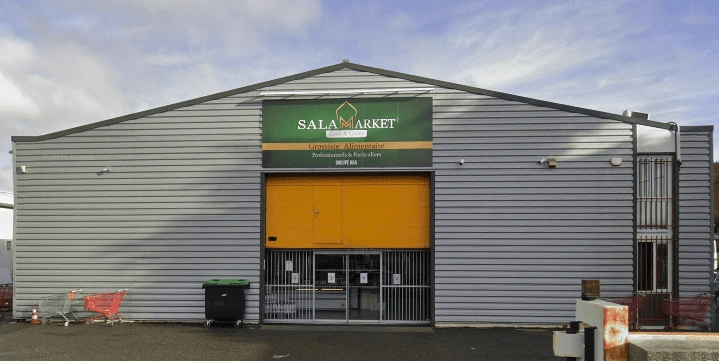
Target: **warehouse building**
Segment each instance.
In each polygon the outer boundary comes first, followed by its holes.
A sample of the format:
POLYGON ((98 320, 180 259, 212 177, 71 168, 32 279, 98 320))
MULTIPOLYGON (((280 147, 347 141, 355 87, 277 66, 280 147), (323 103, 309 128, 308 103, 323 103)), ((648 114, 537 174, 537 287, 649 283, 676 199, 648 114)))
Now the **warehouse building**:
MULTIPOLYGON (((515 324, 548 325, 572 321, 582 279, 599 279, 603 297, 618 297, 640 292, 650 300, 708 292, 711 271, 712 211, 711 196, 712 126, 683 127, 653 121, 643 113, 610 114, 344 62, 324 68, 50 134, 13 137, 15 216, 14 270, 16 318, 27 318, 38 297, 78 288, 90 293, 128 288, 121 312, 127 319, 194 321, 204 320, 203 280, 218 278, 249 279, 246 322, 267 323, 358 323, 460 325, 515 324)), ((642 316, 647 322, 661 322, 661 316, 648 306, 642 316)))

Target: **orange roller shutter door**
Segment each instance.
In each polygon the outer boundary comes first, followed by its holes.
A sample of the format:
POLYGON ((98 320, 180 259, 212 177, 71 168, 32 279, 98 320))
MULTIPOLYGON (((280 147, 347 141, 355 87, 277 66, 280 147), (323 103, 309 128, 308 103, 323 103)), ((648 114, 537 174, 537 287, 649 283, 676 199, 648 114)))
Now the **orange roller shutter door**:
POLYGON ((272 248, 429 248, 430 191, 428 174, 402 174, 378 175, 344 175, 268 176, 266 182, 266 247, 272 248))

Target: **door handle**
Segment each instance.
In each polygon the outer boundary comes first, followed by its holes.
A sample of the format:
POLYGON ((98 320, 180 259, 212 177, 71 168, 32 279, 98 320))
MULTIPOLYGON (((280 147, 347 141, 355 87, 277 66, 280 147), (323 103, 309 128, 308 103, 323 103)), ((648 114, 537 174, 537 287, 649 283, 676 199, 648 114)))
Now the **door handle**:
POLYGON ((319 213, 319 210, 315 210, 315 217, 318 217, 319 213))

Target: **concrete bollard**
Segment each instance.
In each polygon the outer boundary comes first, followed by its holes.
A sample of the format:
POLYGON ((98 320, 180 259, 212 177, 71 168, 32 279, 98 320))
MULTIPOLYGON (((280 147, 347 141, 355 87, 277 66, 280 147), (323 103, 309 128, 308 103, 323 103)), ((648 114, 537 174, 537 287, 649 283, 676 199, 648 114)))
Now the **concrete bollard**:
POLYGON ((556 356, 577 358, 581 360, 628 361, 628 307, 604 301, 594 300, 590 301, 578 300, 576 306, 576 320, 582 322, 584 329, 577 333, 568 333, 556 331, 553 338, 553 348, 556 356), (587 332, 589 327, 596 328, 592 333, 587 332), (585 340, 585 337, 592 337, 592 340, 585 340))

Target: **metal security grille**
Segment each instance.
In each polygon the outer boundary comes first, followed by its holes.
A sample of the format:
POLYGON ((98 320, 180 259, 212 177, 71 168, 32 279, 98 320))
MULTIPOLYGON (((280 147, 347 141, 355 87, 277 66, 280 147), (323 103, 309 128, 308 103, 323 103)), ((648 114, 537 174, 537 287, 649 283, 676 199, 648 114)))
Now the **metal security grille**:
POLYGON ((424 323, 430 322, 429 302, 430 298, 429 251, 419 250, 417 251, 384 251, 382 255, 383 262, 382 273, 382 301, 384 305, 382 316, 382 321, 392 322, 411 323, 415 322, 424 323))
POLYGON ((672 277, 674 271, 672 264, 674 245, 674 240, 666 235, 643 235, 638 239, 635 262, 636 266, 637 290, 639 294, 645 296, 638 315, 640 324, 644 326, 664 326, 668 321, 667 316, 662 313, 661 306, 663 300, 674 297, 672 277))
POLYGON ((638 167, 637 207, 638 211, 637 224, 638 230, 644 230, 648 231, 659 230, 669 230, 672 224, 673 212, 672 160, 667 157, 654 157, 650 158, 639 158, 638 167))
POLYGON ((643 235, 638 242, 636 264, 637 262, 637 289, 641 292, 668 292, 671 288, 671 265, 670 261, 672 257, 672 241, 669 237, 660 235, 654 236, 643 235))
POLYGON ((653 326, 666 324, 667 320, 661 311, 661 304, 664 299, 671 298, 673 294, 673 261, 675 245, 674 232, 674 211, 675 201, 674 197, 673 158, 665 156, 640 157, 637 164, 637 234, 635 258, 635 284, 637 292, 645 297, 638 313, 639 321, 642 326, 653 326))
POLYGON ((265 322, 300 323, 329 322, 366 323, 430 323, 430 295, 429 250, 368 250, 354 249, 350 250, 320 250, 310 251, 288 250, 267 250, 265 261, 265 273, 264 318, 265 322))
POLYGON ((296 322, 311 322, 314 318, 313 300, 314 292, 313 251, 273 251, 267 253, 265 261, 266 266, 265 275, 265 321, 278 320, 296 322))

